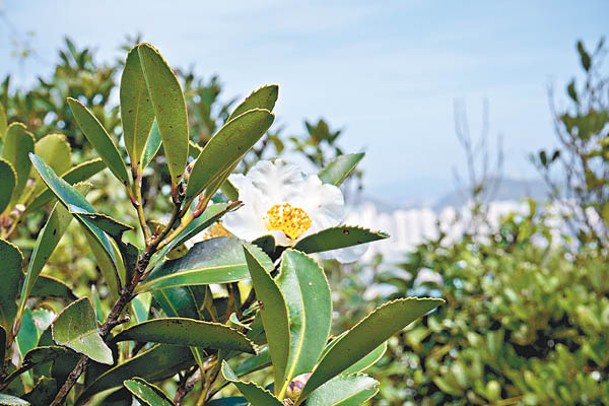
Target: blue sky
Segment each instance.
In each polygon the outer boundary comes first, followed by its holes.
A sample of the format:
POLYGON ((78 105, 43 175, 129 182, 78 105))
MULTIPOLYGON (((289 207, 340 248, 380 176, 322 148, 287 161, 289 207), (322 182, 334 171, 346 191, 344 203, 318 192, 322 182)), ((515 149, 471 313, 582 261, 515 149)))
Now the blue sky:
POLYGON ((20 64, 11 56, 13 31, 0 20, 0 74, 13 73, 18 81, 29 81, 34 75, 47 73, 64 36, 70 36, 81 46, 94 46, 102 59, 122 57, 118 47, 127 35, 142 33, 145 40, 156 45, 173 66, 193 66, 205 77, 217 72, 225 84, 226 96, 243 96, 263 83, 280 83, 279 120, 290 132, 302 132, 302 119, 326 118, 333 126, 345 129, 343 144, 347 150, 368 152, 364 164, 367 192, 396 203, 438 197, 454 189, 452 167, 463 167, 464 159, 454 134, 454 100, 466 102, 473 135, 480 129, 483 99, 489 103, 491 135, 503 134, 505 158, 505 176, 520 179, 535 177, 537 173, 528 162, 527 153, 555 144, 548 106, 548 85, 554 85, 559 95, 558 106, 566 104, 561 92, 569 78, 579 71, 574 45, 577 38, 592 44, 608 32, 609 3, 605 1, 466 1, 303 1, 279 0, 214 2, 174 0, 170 2, 65 0, 56 2, 0 0, 0 10, 18 33, 35 32, 30 42, 37 56, 20 64))

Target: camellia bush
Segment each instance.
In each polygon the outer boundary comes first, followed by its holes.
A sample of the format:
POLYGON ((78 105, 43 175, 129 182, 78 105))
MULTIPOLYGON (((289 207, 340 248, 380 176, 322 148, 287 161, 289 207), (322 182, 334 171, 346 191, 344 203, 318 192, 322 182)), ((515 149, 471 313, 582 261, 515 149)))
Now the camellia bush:
POLYGON ((324 272, 314 255, 352 262, 362 253, 360 245, 388 237, 382 233, 343 224, 344 198, 338 186, 354 171, 363 154, 338 155, 316 174, 305 175, 298 167, 281 159, 253 161, 247 175, 233 174, 246 155, 272 126, 278 86, 262 86, 231 111, 223 125, 204 142, 189 135, 189 118, 185 97, 177 77, 155 48, 141 43, 129 51, 120 82, 121 139, 118 143, 81 99, 67 99, 72 118, 98 157, 72 165, 72 152, 66 136, 57 133, 35 138, 22 123, 9 122, 0 110, 0 274, 0 405, 132 404, 134 400, 149 405, 196 404, 223 405, 358 405, 375 396, 378 384, 363 372, 381 358, 387 339, 444 302, 433 298, 398 298, 376 308, 351 329, 336 336, 330 336, 333 315, 330 288, 324 272), (58 280, 43 271, 73 219, 94 255, 103 287, 79 296, 74 293, 70 280, 58 280), (123 190, 138 219, 131 224, 97 210, 84 196, 95 191, 88 179, 107 168, 123 190), (156 202, 144 199, 143 171, 159 156, 168 174, 171 212, 164 217, 152 216, 148 208, 156 202), (42 217, 44 225, 31 246, 14 239, 29 217, 42 217))

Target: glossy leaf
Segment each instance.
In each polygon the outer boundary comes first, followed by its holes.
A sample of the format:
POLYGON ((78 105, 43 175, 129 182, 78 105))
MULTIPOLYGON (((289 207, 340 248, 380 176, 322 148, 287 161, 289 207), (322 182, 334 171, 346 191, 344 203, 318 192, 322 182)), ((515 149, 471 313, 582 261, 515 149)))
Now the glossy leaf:
POLYGON ((0 179, 2 179, 2 182, 0 182, 0 214, 7 208, 11 199, 14 190, 16 185, 16 180, 17 175, 13 166, 9 162, 5 160, 0 158, 0 179))
POLYGON ((278 85, 273 84, 271 85, 265 85, 254 91, 233 110, 227 121, 229 121, 250 110, 257 109, 263 109, 272 111, 278 98, 278 85))
MULTIPOLYGON (((194 245, 185 256, 175 260, 169 260, 161 264, 151 272, 150 276, 136 288, 136 292, 140 292, 171 287, 195 285, 205 285, 213 283, 222 283, 235 282, 249 277, 248 267, 243 252, 243 242, 232 237, 221 237, 203 241, 194 245)), ((272 262, 260 249, 248 244, 252 254, 266 269, 272 269, 272 262)))
POLYGON ((175 248, 185 243, 218 221, 227 213, 236 209, 242 205, 237 202, 232 202, 230 203, 220 203, 210 205, 202 214, 187 225, 182 232, 165 247, 152 259, 151 263, 156 263, 159 258, 163 258, 171 251, 175 248))
POLYGON ((213 399, 205 404, 207 406, 248 406, 249 404, 246 398, 239 396, 230 396, 226 397, 217 399, 213 399))
POLYGON ((30 405, 30 403, 20 398, 0 393, 0 405, 5 406, 15 406, 30 405))
POLYGON ((11 199, 11 202, 15 203, 21 195, 29 177, 31 164, 28 158, 28 154, 34 152, 34 138, 32 134, 28 132, 23 124, 19 123, 13 123, 8 127, 2 150, 2 158, 11 164, 16 174, 16 180, 11 199))
POLYGON ((187 163, 189 134, 186 104, 183 93, 177 78, 167 63, 157 50, 149 44, 144 43, 137 46, 142 69, 161 137, 170 175, 174 186, 178 184, 182 177, 187 163))
POLYGON ((143 379, 149 382, 155 382, 173 376, 178 372, 189 367, 194 364, 190 349, 187 347, 168 345, 157 345, 148 350, 141 352, 134 357, 127 360, 109 369, 103 373, 87 386, 77 400, 77 404, 81 404, 95 394, 104 390, 121 387, 124 381, 136 377, 143 379))
POLYGON ((52 332, 54 341, 58 344, 69 348, 77 352, 85 355, 97 362, 111 365, 113 362, 113 356, 111 350, 105 343, 98 332, 95 313, 91 304, 87 298, 82 298, 72 303, 59 314, 52 325, 52 332))
POLYGON ((322 182, 337 186, 341 185, 346 178, 353 172, 358 164, 363 158, 365 154, 363 153, 357 153, 353 154, 341 155, 338 156, 321 169, 318 175, 322 182))
POLYGON ((39 297, 43 298, 48 297, 54 297, 66 299, 72 301, 78 299, 69 286, 60 280, 48 275, 40 274, 30 293, 30 297, 39 297))
POLYGON ((290 346, 286 372, 281 385, 280 396, 284 393, 286 387, 294 377, 303 373, 311 372, 318 361, 329 336, 332 318, 332 305, 330 289, 325 274, 315 260, 300 252, 292 250, 286 250, 282 256, 281 270, 276 282, 284 297, 287 305, 290 333, 290 346))
MULTIPOLYGON (((83 212, 93 214, 97 214, 97 212, 93 207, 78 190, 56 175, 50 167, 36 155, 32 154, 29 157, 43 180, 58 199, 74 216, 82 225, 91 244, 91 247, 98 261, 104 262, 101 267, 107 282, 111 284, 115 281, 120 281, 118 273, 118 261, 115 250, 106 234, 89 219, 81 214, 83 212), (74 212, 78 208, 79 213, 74 212)), ((121 286, 111 286, 115 295, 116 295, 121 286)))
POLYGON ((222 374, 225 379, 233 383, 253 406, 283 406, 283 403, 270 392, 254 383, 241 381, 232 370, 226 361, 222 361, 222 374))
POLYGON ((285 299, 275 280, 271 276, 268 269, 261 263, 248 247, 244 246, 245 254, 253 285, 257 298, 260 303, 260 313, 267 339, 274 371, 275 391, 278 392, 282 386, 283 380, 286 375, 286 369, 288 362, 290 343, 290 334, 287 304, 285 299))
POLYGON ((65 207, 58 203, 56 203, 46 223, 40 232, 36 240, 32 254, 30 258, 21 292, 19 307, 22 311, 33 288, 44 266, 57 246, 63 235, 67 229, 72 219, 72 217, 65 207))
POLYGON ((159 304, 168 317, 183 317, 199 319, 200 317, 199 307, 191 287, 187 286, 182 286, 178 287, 169 288, 154 290, 152 294, 154 298, 159 304))
POLYGON ((124 162, 116 146, 105 129, 95 116, 81 103, 77 100, 72 98, 68 98, 68 103, 77 122, 83 133, 112 172, 121 182, 127 185, 131 183, 131 179, 124 162))
POLYGON ((346 226, 339 226, 337 227, 329 228, 307 236, 298 242, 294 248, 305 253, 315 253, 339 249, 380 240, 390 237, 386 233, 372 231, 360 227, 346 226))
POLYGON ((238 331, 222 324, 183 318, 163 318, 148 321, 132 326, 118 334, 112 341, 118 342, 129 340, 147 342, 217 349, 233 350, 243 352, 255 353, 254 345, 245 335, 238 331))
POLYGON ((372 312, 339 339, 336 343, 324 356, 312 374, 304 388, 297 404, 301 404, 308 396, 313 391, 351 366, 376 348, 390 337, 404 328, 415 320, 443 303, 443 299, 427 298, 402 298, 387 303, 379 307, 372 312))
MULTIPOLYGON (((61 134, 49 134, 36 142, 34 148, 35 154, 45 161, 55 172, 59 177, 64 174, 71 168, 71 149, 65 135, 61 134)), ((32 168, 30 175, 36 182, 35 188, 32 195, 37 196, 40 192, 46 188, 45 184, 40 178, 36 170, 32 168)))
POLYGON ((143 379, 135 377, 135 378, 126 380, 122 383, 127 389, 130 392, 142 403, 151 406, 171 406, 174 404, 161 389, 149 383, 143 379))
POLYGON ((92 213, 77 206, 71 205, 69 207, 71 215, 80 215, 88 220, 97 227, 120 242, 123 233, 134 228, 130 225, 126 224, 107 215, 102 213, 92 213))
POLYGON ((9 382, 18 376, 38 365, 44 364, 55 360, 68 351, 66 348, 58 346, 41 346, 32 349, 26 353, 20 367, 10 373, 10 375, 6 377, 5 382, 9 382))
POLYGON ((255 109, 247 112, 226 123, 211 139, 205 146, 196 161, 191 172, 186 192, 185 201, 189 202, 201 193, 205 191, 207 195, 213 194, 217 190, 211 190, 210 186, 215 184, 219 188, 229 175, 231 170, 265 133, 271 125, 275 116, 268 110, 255 109))
POLYGON ((147 142, 143 153, 142 160, 142 168, 146 168, 154 158, 160 148, 162 142, 160 133, 157 121, 155 119, 149 133, 147 142))
POLYGON ((2 276, 0 286, 0 324, 9 335, 13 330, 13 323, 17 310, 17 306, 16 301, 18 296, 20 283, 23 276, 22 269, 23 256, 19 248, 10 242, 0 239, 0 255, 1 263, 0 268, 2 276))
POLYGON ((385 353, 387 349, 387 343, 385 340, 381 345, 351 366, 341 373, 344 375, 348 375, 362 372, 369 368, 378 362, 382 357, 385 353))
POLYGON ((124 135, 125 147, 131 159, 131 164, 132 168, 140 166, 142 158, 154 120, 154 112, 148 92, 144 75, 141 66, 138 48, 134 47, 128 54, 125 66, 123 72, 120 85, 120 98, 121 116, 124 135))
MULTIPOLYGON (((84 162, 72 168, 61 177, 65 182, 71 185, 84 181, 88 179, 102 170, 107 167, 100 157, 84 162)), ((48 188, 42 192, 27 206, 26 211, 30 212, 40 208, 49 202, 53 198, 53 194, 48 188)))
POLYGON ((375 395, 378 391, 376 388, 378 382, 372 378, 362 374, 357 375, 345 376, 338 376, 328 382, 314 391, 308 399, 306 405, 309 406, 328 406, 343 405, 358 406, 375 395))

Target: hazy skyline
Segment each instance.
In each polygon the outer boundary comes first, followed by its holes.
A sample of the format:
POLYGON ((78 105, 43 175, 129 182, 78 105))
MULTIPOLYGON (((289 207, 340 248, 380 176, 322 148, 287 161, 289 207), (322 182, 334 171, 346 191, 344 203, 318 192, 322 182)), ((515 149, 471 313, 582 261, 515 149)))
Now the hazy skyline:
POLYGON ((207 77, 217 73, 225 85, 225 98, 242 97, 263 83, 280 83, 279 122, 290 133, 303 133, 302 120, 324 118, 335 128, 344 128, 342 142, 346 150, 368 152, 364 164, 367 193, 391 198, 395 202, 438 196, 453 189, 452 167, 465 163, 454 133, 453 106, 455 99, 466 102, 473 136, 479 133, 483 100, 489 100, 491 136, 504 135, 505 177, 528 178, 537 176, 526 154, 555 144, 547 95, 548 85, 555 85, 559 106, 564 103, 563 90, 569 78, 580 71, 574 45, 579 38, 591 46, 608 31, 605 21, 609 7, 605 1, 481 2, 395 1, 377 2, 351 1, 324 2, 266 1, 219 3, 176 1, 170 3, 70 1, 59 2, 0 0, 3 18, 0 22, 0 75, 13 74, 18 81, 26 81, 39 74, 48 75, 64 36, 72 37, 78 45, 96 48, 102 61, 125 56, 118 49, 127 35, 143 34, 143 39, 157 46, 173 66, 195 66, 197 72, 207 77), (29 43, 36 55, 20 64, 11 56, 13 36, 35 32, 29 43))

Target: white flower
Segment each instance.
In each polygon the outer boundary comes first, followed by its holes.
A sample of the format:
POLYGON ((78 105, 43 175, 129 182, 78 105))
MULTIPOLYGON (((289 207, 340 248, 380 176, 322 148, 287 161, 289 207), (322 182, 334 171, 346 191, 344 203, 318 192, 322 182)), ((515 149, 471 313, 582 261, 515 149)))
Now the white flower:
MULTIPOLYGON (((340 225, 344 218, 344 198, 339 188, 329 184, 323 184, 317 175, 305 175, 299 167, 278 158, 275 162, 259 161, 246 175, 232 174, 229 179, 239 191, 239 199, 245 204, 239 210, 226 214, 223 219, 223 225, 229 232, 242 239, 251 241, 266 235, 272 235, 279 246, 291 246, 303 238, 325 229, 340 225)), ((333 251, 333 257, 342 262, 352 262, 364 253, 365 247, 358 246, 356 250, 346 249, 333 251)))

